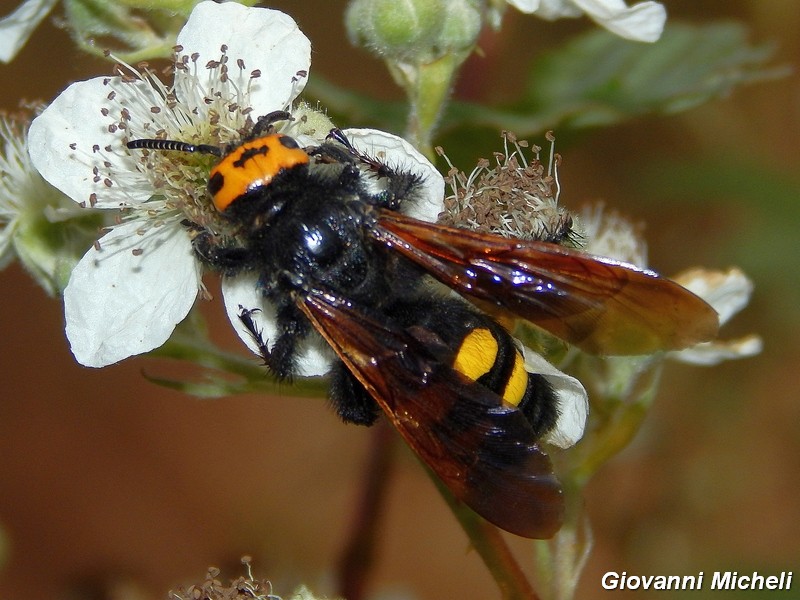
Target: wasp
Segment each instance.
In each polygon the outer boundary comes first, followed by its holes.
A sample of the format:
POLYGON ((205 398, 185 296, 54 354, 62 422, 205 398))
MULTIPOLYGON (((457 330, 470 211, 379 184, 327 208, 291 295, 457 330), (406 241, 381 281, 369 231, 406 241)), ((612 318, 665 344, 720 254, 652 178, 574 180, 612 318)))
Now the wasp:
POLYGON ((713 338, 718 325, 716 312, 695 294, 653 272, 542 241, 524 241, 421 221, 399 211, 414 203, 422 183, 419 175, 387 164, 355 148, 342 130, 334 129, 322 144, 304 149, 293 137, 275 131, 275 123, 291 116, 281 111, 263 116, 240 142, 224 148, 169 140, 141 139, 128 142, 128 148, 210 154, 218 158, 209 175, 207 189, 215 207, 236 233, 223 238, 211 231, 198 231, 192 243, 199 259, 228 277, 255 271, 259 292, 276 307, 277 333, 273 340, 263 340, 249 308, 243 306, 240 317, 255 339, 270 372, 282 380, 296 374, 299 349, 310 336, 320 335, 337 356, 329 374, 331 404, 344 421, 370 426, 383 412, 418 456, 460 500, 496 526, 523 537, 546 538, 558 531, 564 512, 563 492, 540 441, 558 420, 560 406, 545 376, 527 371, 520 346, 500 322, 465 299, 478 301, 527 320, 584 351, 602 354, 642 354, 683 348, 713 338), (460 295, 438 293, 428 282, 431 276, 460 295), (386 183, 378 192, 367 180, 367 174, 386 183))

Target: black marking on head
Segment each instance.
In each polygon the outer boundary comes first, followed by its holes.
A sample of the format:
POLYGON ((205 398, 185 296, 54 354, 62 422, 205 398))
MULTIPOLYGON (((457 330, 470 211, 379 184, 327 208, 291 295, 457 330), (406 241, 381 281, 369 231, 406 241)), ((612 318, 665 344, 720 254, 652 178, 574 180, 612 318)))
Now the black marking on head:
POLYGON ((265 155, 269 152, 269 148, 267 144, 263 144, 263 145, 246 148, 242 153, 239 159, 238 159, 232 163, 234 167, 240 168, 244 166, 248 160, 257 155, 265 155))
POLYGON ((224 186, 224 176, 219 171, 215 171, 211 176, 208 181, 207 188, 210 194, 214 197, 224 186))

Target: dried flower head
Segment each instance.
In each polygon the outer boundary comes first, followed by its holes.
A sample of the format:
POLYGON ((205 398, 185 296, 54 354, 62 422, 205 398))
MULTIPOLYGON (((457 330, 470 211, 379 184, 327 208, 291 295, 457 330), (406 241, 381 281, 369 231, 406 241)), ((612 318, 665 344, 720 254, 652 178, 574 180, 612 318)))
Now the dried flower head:
POLYGON ((241 576, 226 583, 219 578, 220 570, 215 567, 209 568, 203 581, 184 588, 179 588, 170 592, 169 597, 174 600, 316 600, 320 597, 311 593, 306 586, 301 585, 285 599, 272 593, 273 589, 271 582, 265 579, 256 579, 252 572, 252 558, 244 555, 241 560, 246 569, 246 575, 241 576))
POLYGON ((436 151, 444 157, 450 167, 446 180, 452 192, 444 201, 445 208, 438 221, 443 224, 528 240, 536 240, 575 245, 577 241, 571 216, 566 210, 558 206, 559 186, 556 167, 561 158, 551 151, 549 164, 545 167, 540 158, 541 148, 519 139, 511 132, 503 131, 503 151, 494 153, 493 160, 481 159, 469 175, 454 166, 441 148, 436 151), (530 157, 526 157, 524 150, 530 147, 530 157))

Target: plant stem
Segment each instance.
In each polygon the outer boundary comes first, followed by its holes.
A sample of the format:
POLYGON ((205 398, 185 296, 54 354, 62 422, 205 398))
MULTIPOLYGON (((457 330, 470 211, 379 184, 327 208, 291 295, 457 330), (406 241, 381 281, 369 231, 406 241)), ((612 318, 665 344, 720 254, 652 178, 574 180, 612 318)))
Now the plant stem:
POLYGON ((381 419, 372 429, 372 439, 359 498, 356 504, 356 512, 337 566, 338 576, 338 595, 349 600, 361 600, 364 596, 368 575, 374 564, 376 555, 376 546, 380 519, 386 498, 393 455, 392 448, 396 437, 391 427, 385 419, 381 419))
POLYGON ((430 474, 442 495, 456 517, 497 584, 504 600, 539 600, 539 596, 535 591, 523 572, 505 541, 499 529, 486 521, 465 505, 456 499, 438 478, 431 472, 430 474))

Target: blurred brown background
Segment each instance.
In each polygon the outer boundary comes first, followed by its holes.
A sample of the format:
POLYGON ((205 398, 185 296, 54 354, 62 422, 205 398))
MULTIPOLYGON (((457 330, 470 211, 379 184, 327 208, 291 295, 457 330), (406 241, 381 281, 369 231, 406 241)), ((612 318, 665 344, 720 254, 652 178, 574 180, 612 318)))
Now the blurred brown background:
MULTIPOLYGON (((0 376, 6 390, 0 403, 0 526, 8 540, 8 553, 0 570, 0 599, 99 598, 123 585, 138 590, 142 598, 163 598, 171 587, 200 580, 210 564, 225 567, 225 575, 239 575, 238 557, 252 553, 257 575, 272 579, 276 592, 286 595, 299 580, 331 594, 331 571, 350 519, 370 432, 341 425, 320 399, 244 397, 202 402, 145 382, 141 373, 168 374, 171 366, 140 358, 98 371, 74 363, 63 335, 61 302, 48 297, 15 265, 0 274, 4 291, 0 319, 3 353, 0 376)), ((655 117, 587 134, 564 153, 562 201, 569 207, 597 197, 647 223, 652 265, 666 275, 696 264, 722 268, 737 263, 756 280, 752 304, 724 333, 729 337, 757 331, 766 341, 761 357, 711 368, 669 365, 656 403, 636 441, 598 474, 585 495, 597 542, 577 595, 583 599, 607 597, 599 582, 605 571, 682 575, 719 570, 778 572, 796 569, 794 587, 800 589, 800 270, 798 266, 800 81, 796 72, 788 78, 738 90, 732 96, 675 117, 655 117), (707 176, 715 164, 739 176, 719 181, 707 176)), ((377 597, 497 598, 493 582, 416 461, 404 450, 395 467, 372 589, 377 597)), ((380 63, 349 47, 340 22, 342 2, 283 2, 270 4, 288 11, 314 43, 313 72, 383 98, 400 98, 380 63)), ((40 28, 14 63, 1 67, 0 108, 13 109, 20 98, 50 99, 70 81, 108 72, 108 65, 78 57, 65 33, 48 24, 40 28)), ((700 22, 729 17, 750 24, 753 42, 776 41, 778 62, 799 65, 800 6, 794 0, 666 1, 671 18, 700 22)), ((550 24, 509 11, 502 39, 471 67, 489 84, 472 93, 491 103, 521 86, 514 74, 542 47, 591 26, 587 20, 550 24)), ((217 326, 216 339, 235 348, 217 303, 204 309, 217 326)), ((524 565, 529 563, 527 541, 512 540, 524 565)), ((705 591, 694 598, 735 596, 705 591)), ((747 598, 792 596, 751 592, 747 598)), ((629 598, 657 597, 641 592, 626 592, 629 598)), ((15 3, 6 0, 0 13, 7 13, 15 3)))

